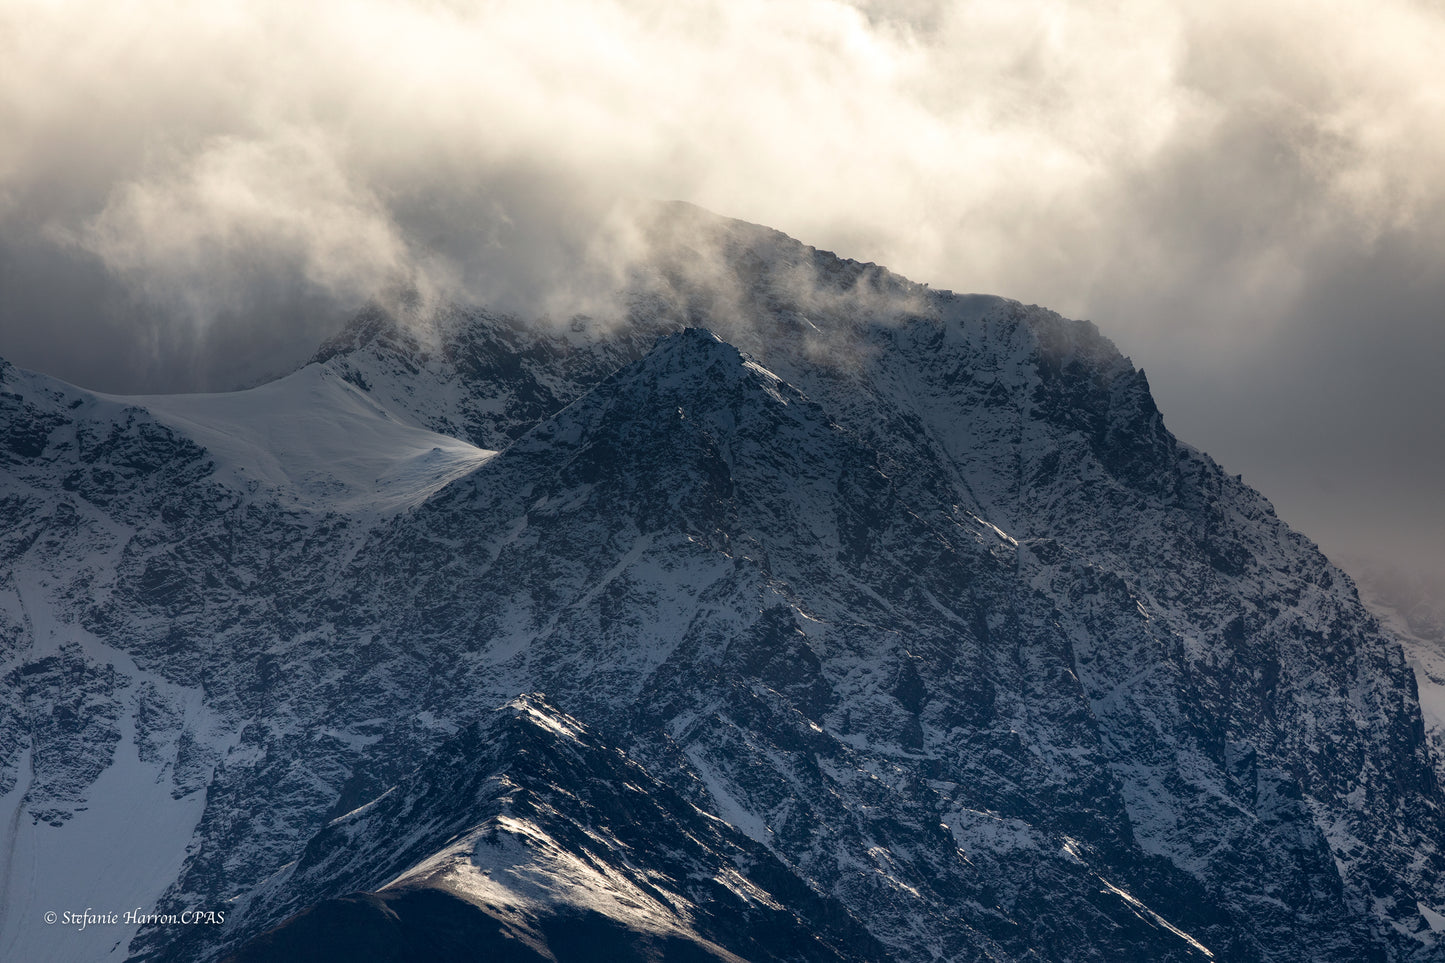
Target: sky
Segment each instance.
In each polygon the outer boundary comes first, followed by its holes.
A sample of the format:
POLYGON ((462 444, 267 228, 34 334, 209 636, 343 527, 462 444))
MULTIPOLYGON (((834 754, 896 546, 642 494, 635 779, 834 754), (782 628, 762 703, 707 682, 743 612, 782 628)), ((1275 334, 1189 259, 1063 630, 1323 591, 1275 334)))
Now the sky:
POLYGON ((364 300, 407 289, 540 313, 566 310, 554 293, 576 287, 577 264, 608 266, 620 196, 686 200, 946 289, 999 294, 1092 320, 1146 371, 1169 427, 1271 497, 1283 517, 1338 556, 1382 557, 1445 576, 1445 510, 1438 504, 1445 459, 1445 270, 1445 4, 1440 0, 1217 0, 1208 4, 1098 0, 524 0, 206 0, 0 0, 0 357, 103 391, 224 389, 287 371, 364 300))

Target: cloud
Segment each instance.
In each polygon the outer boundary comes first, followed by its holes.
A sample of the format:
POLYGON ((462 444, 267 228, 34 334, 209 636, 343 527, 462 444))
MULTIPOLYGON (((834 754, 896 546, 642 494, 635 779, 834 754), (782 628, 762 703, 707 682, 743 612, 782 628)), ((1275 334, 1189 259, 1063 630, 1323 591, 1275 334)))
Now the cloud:
POLYGON ((1440 257, 1445 254, 1445 75, 1438 70, 1445 11, 1430 0, 1186 4, 1049 0, 703 0, 685 5, 654 0, 214 0, 0 0, 0 355, 110 389, 218 387, 295 362, 362 299, 405 289, 555 316, 588 304, 617 277, 636 248, 619 197, 682 198, 941 286, 1004 294, 1094 319, 1148 369, 1171 425, 1265 485, 1289 516, 1328 521, 1331 506, 1376 484, 1416 511, 1445 464, 1432 422, 1442 400, 1429 371, 1442 358, 1440 257), (1347 425, 1359 444, 1324 436, 1347 425))
POLYGON ((1297 256, 1349 236, 1363 246, 1439 211, 1440 86, 1431 56, 1443 36, 1439 13, 1403 0, 1377 4, 1212 4, 1206 10, 1138 2, 840 2, 502 2, 114 3, 8 0, 2 19, 10 44, 1 116, 14 134, 0 151, 6 214, 50 240, 87 250, 141 299, 206 325, 271 274, 343 298, 404 273, 470 280, 478 296, 516 272, 486 270, 538 222, 553 230, 585 199, 591 226, 611 195, 678 196, 943 283, 1034 298, 1078 314, 1122 288, 1193 294, 1203 274, 1226 280, 1238 298, 1283 305, 1306 279, 1297 256))
POLYGON ((210 142, 179 169, 139 178, 116 189, 101 209, 76 230, 53 223, 47 226, 54 240, 90 251, 148 302, 200 323, 244 309, 258 276, 264 281, 287 280, 354 299, 366 297, 379 283, 402 279, 409 255, 388 214, 374 194, 351 183, 321 142, 305 135, 283 134, 263 142, 222 136, 210 142))

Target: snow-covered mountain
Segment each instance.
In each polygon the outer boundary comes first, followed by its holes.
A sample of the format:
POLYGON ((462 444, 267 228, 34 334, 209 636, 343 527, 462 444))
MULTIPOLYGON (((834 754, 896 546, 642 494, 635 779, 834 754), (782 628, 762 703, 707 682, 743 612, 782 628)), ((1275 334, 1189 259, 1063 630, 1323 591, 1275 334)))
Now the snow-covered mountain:
POLYGON ((937 292, 752 226, 670 207, 651 229, 656 255, 628 281, 617 316, 535 323, 457 306, 418 326, 370 311, 289 379, 231 395, 125 399, 98 395, 9 367, 0 369, 0 818, 0 957, 28 959, 305 959, 337 927, 416 955, 499 940, 520 958, 588 958, 578 947, 680 959, 1445 960, 1445 803, 1410 664, 1343 575, 1255 492, 1167 432, 1142 374, 1090 325, 1002 299, 937 292), (224 912, 224 921, 45 925, 43 912, 224 912))

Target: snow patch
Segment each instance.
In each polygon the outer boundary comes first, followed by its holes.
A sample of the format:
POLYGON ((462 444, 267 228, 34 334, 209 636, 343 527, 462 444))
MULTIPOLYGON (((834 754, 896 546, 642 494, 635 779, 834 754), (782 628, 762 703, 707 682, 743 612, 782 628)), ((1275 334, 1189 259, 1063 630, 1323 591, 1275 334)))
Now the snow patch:
MULTIPOLYGON (((85 926, 46 925, 44 913, 153 913, 158 899, 180 872, 190 840, 205 805, 205 794, 198 792, 174 799, 165 767, 141 762, 136 745, 134 719, 128 715, 123 720, 123 736, 114 760, 87 792, 89 803, 60 828, 33 821, 24 810, 28 781, 24 779, 0 802, 0 823, 6 835, 0 849, 6 856, 0 882, 0 959, 63 963, 80 959, 124 958, 126 948, 138 929, 138 923, 85 926)), ((21 773, 30 769, 28 752, 21 773)), ((223 905, 195 909, 224 910, 223 905)))
POLYGON ((667 878, 649 873, 647 893, 610 867, 605 859, 583 859, 565 849, 532 822, 501 815, 387 884, 386 889, 423 881, 526 925, 528 919, 564 906, 594 911, 639 930, 661 934, 679 934, 698 940, 692 929, 691 902, 666 888, 667 878))
POLYGON ((1165 929, 1177 936, 1209 959, 1214 959, 1214 954, 1191 936, 1173 925, 1130 894, 1100 877, 1096 877, 1106 886, 1106 891, 1121 897, 1135 914, 1141 918, 1165 929))
POLYGON ((683 750, 695 772, 703 782, 714 803, 718 816, 729 824, 755 841, 767 845, 771 834, 763 820, 750 812, 729 792, 721 777, 707 765, 700 751, 691 747, 683 750))
POLYGON ((323 365, 311 365, 283 379, 244 391, 211 394, 98 397, 148 409, 157 420, 205 448, 216 462, 216 478, 243 493, 261 489, 306 510, 391 515, 415 506, 449 483, 475 469, 496 453, 407 423, 323 365))

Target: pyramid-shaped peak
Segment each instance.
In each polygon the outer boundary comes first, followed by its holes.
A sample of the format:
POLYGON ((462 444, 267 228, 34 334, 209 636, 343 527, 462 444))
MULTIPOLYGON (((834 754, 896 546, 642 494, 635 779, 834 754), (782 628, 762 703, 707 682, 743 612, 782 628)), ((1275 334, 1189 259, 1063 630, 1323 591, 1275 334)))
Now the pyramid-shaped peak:
POLYGON ((665 336, 658 340, 658 349, 675 352, 687 352, 718 353, 722 356, 735 356, 739 354, 738 349, 726 341, 708 328, 695 326, 688 326, 665 336))
POLYGON ((586 736, 586 727, 580 722, 553 706, 541 692, 522 693, 501 707, 501 711, 514 721, 529 724, 548 733, 576 742, 586 736))
POLYGON ((733 384, 746 379, 762 379, 771 383, 782 380, 746 355, 738 348, 707 328, 688 327, 659 339, 652 351, 630 369, 635 377, 653 379, 660 385, 678 381, 692 381, 704 374, 715 384, 733 384))

